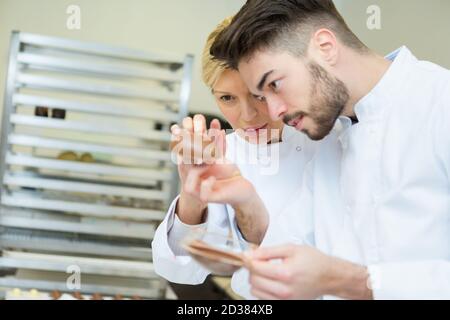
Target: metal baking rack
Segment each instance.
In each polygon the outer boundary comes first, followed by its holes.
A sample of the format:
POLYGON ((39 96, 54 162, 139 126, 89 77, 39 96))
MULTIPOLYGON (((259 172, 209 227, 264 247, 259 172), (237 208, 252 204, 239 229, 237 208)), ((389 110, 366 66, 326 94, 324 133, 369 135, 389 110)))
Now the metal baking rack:
POLYGON ((35 289, 45 291, 57 290, 62 292, 79 291, 86 294, 137 296, 145 298, 162 298, 166 283, 153 272, 150 245, 156 226, 164 217, 169 201, 178 190, 175 166, 171 162, 168 149, 170 139, 169 126, 186 116, 191 83, 193 57, 164 54, 154 54, 113 46, 19 32, 13 32, 11 36, 8 71, 3 114, 0 163, 0 245, 2 252, 0 259, 0 288, 35 289), (81 288, 70 289, 67 284, 73 265, 80 268, 81 288))

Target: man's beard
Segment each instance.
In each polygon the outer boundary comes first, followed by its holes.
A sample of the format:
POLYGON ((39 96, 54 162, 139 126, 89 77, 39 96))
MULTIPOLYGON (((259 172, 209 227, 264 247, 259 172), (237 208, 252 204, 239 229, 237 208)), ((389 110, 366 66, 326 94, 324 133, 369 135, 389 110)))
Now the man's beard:
POLYGON ((347 88, 342 81, 334 77, 318 64, 314 62, 309 62, 307 66, 311 77, 311 82, 310 97, 311 105, 310 112, 307 113, 300 111, 289 114, 283 117, 283 121, 286 125, 290 121, 300 116, 309 117, 314 123, 316 127, 311 130, 306 129, 301 130, 312 140, 321 140, 331 132, 337 119, 341 114, 349 99, 349 93, 347 88))

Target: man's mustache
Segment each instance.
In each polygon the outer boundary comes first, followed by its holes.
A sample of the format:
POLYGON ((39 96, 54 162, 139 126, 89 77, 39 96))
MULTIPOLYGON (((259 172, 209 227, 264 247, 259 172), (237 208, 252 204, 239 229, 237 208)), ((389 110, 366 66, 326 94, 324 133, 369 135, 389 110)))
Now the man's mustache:
POLYGON ((289 122, 301 116, 306 116, 306 113, 305 113, 301 111, 297 111, 297 112, 290 114, 285 115, 282 120, 287 126, 289 122))

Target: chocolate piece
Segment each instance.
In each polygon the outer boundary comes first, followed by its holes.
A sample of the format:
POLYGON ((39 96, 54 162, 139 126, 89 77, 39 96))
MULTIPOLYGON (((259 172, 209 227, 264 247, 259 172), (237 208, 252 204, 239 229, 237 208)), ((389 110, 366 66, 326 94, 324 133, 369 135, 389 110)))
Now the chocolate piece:
POLYGON ((91 298, 90 300, 103 300, 103 299, 102 295, 98 293, 94 293, 91 298))
POLYGON ((50 296, 55 300, 59 299, 62 295, 59 291, 55 290, 51 292, 50 296))
POLYGON ((52 112, 52 118, 63 119, 65 119, 66 115, 66 110, 64 109, 53 109, 52 112))
POLYGON ((84 298, 81 294, 80 292, 74 292, 73 294, 73 298, 74 296, 75 298, 80 300, 84 300, 84 298))
POLYGON ((46 107, 40 106, 36 106, 35 109, 35 115, 37 116, 44 117, 48 117, 48 110, 50 110, 46 107))

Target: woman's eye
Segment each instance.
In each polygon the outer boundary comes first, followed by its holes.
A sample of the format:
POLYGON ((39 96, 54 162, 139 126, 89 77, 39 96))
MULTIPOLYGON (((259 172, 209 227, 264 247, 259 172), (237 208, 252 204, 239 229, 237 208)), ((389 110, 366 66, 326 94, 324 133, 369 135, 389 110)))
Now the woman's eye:
POLYGON ((220 99, 221 101, 225 102, 229 102, 235 99, 230 95, 223 95, 225 96, 221 96, 220 99))
POLYGON ((266 100, 264 96, 255 96, 255 100, 256 99, 261 102, 265 102, 266 100))

